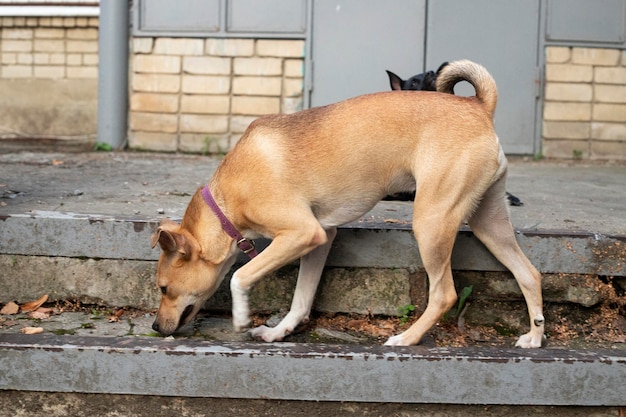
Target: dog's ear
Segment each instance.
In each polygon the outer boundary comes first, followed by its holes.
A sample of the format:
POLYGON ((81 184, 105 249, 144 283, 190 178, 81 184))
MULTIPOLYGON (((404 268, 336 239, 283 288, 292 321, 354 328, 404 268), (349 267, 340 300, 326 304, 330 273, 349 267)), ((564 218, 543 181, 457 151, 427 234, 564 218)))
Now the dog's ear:
POLYGON ((401 78, 392 72, 387 70, 386 71, 388 75, 391 89, 392 90, 402 90, 402 86, 404 82, 401 78))
POLYGON ((439 67, 436 72, 437 75, 439 75, 444 68, 449 65, 449 62, 445 61, 447 62, 443 62, 439 67))
POLYGON ((151 247, 154 248, 158 243, 164 252, 177 252, 184 256, 188 253, 187 247, 188 247, 187 241, 184 235, 176 231, 179 227, 178 223, 165 219, 161 221, 161 222, 156 232, 151 237, 151 247))

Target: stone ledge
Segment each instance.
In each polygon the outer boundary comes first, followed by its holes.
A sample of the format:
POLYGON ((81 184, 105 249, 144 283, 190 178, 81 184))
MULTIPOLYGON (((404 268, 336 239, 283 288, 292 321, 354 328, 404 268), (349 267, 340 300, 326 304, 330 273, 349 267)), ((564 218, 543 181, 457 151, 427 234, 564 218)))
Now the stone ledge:
POLYGON ((269 344, 175 340, 133 337, 116 338, 36 335, 10 335, 0 340, 0 390, 16 390, 150 395, 338 401, 468 404, 569 405, 624 405, 623 382, 626 372, 626 353, 618 350, 583 351, 552 349, 527 350, 487 348, 452 348, 400 347, 281 343, 269 344), (36 378, 26 371, 35 362, 40 369, 54 369, 54 372, 38 372, 36 378), (328 378, 340 369, 342 378, 328 378))

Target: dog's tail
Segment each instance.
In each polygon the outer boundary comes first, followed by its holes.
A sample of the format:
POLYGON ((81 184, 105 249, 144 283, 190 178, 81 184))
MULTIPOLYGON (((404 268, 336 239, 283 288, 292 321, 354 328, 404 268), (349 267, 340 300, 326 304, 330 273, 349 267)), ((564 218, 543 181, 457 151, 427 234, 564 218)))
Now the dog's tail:
POLYGON ((454 94, 454 87, 458 82, 465 81, 469 82, 474 88, 476 92, 476 98, 483 103, 486 110, 490 113, 492 118, 494 115, 498 96, 496 84, 493 78, 483 66, 468 60, 458 60, 450 63, 442 69, 437 78, 436 85, 436 90, 440 92, 454 94))

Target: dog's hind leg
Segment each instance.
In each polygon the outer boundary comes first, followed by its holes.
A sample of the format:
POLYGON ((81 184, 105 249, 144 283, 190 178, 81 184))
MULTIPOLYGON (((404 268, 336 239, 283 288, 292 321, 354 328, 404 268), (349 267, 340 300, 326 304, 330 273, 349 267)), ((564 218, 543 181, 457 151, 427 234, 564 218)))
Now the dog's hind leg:
POLYGON ((530 332, 521 336, 515 346, 526 348, 534 348, 542 346, 544 331, 544 318, 542 310, 541 275, 521 250, 515 238, 514 230, 510 221, 507 203, 506 204, 504 177, 489 188, 485 194, 478 208, 469 220, 469 224, 473 232, 500 262, 512 272, 525 298, 530 316, 530 332))
POLYGON ((280 341, 287 335, 293 332, 296 326, 302 322, 307 321, 309 316, 320 279, 326 260, 336 233, 336 228, 327 230, 328 241, 302 257, 300 263, 300 267, 296 287, 290 311, 276 327, 272 328, 266 326, 262 326, 252 329, 250 332, 253 337, 262 339, 267 342, 280 341))
POLYGON ((430 206, 425 201, 425 204, 416 204, 414 209, 413 226, 420 253, 429 281, 429 298, 426 310, 412 326, 404 332, 388 339, 385 345, 413 345, 418 343, 424 335, 454 304, 457 298, 451 271, 451 253, 462 217, 456 210, 430 206))

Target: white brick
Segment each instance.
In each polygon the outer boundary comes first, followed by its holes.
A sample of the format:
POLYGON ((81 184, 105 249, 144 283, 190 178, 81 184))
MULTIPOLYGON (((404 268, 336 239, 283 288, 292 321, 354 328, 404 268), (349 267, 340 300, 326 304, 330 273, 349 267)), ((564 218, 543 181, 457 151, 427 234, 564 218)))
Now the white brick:
POLYGON ((18 64, 20 64, 29 65, 33 63, 33 54, 31 53, 20 53, 18 54, 17 55, 17 60, 18 64))
POLYGON ((553 102, 546 102, 544 106, 544 120, 565 121, 589 121, 591 118, 591 103, 575 103, 553 102))
POLYGON ((622 123, 613 123, 594 122, 592 125, 592 139, 608 140, 619 141, 624 141, 626 137, 626 124, 622 123))
POLYGON ((63 53, 51 53, 53 54, 49 54, 50 58, 50 64, 55 64, 59 65, 61 64, 65 64, 66 60, 66 55, 63 53))
POLYGON ((203 50, 204 42, 202 39, 192 38, 156 38, 154 46, 154 54, 173 55, 203 55, 203 50))
POLYGON ((257 41, 256 46, 257 55, 262 56, 281 57, 296 58, 304 56, 304 41, 300 40, 261 40, 263 39, 257 41))
POLYGON ((33 48, 33 40, 2 40, 2 52, 31 52, 33 48))
POLYGON ((98 44, 97 40, 66 40, 66 48, 67 52, 95 53, 99 52, 98 51, 98 44))
POLYGON ((180 135, 179 150, 183 152, 190 152, 206 154, 224 154, 230 150, 230 140, 228 134, 210 134, 184 133, 180 135))
POLYGON ((36 38, 43 39, 63 39, 65 36, 65 29, 51 28, 36 28, 34 33, 36 38))
POLYGON ((61 66, 34 66, 34 78, 41 78, 60 79, 65 77, 65 67, 61 66))
POLYGON ((596 67, 594 72, 595 72, 594 80, 596 83, 615 84, 626 84, 626 67, 596 67))
POLYGON ((231 116, 231 132, 236 133, 243 133, 253 121, 258 118, 254 116, 231 116))
POLYGON ((87 40, 98 40, 98 29, 92 28, 77 28, 75 29, 67 29, 66 35, 68 39, 87 40))
POLYGON ((571 58, 571 47, 556 47, 552 46, 546 48, 546 63, 564 63, 568 62, 571 58))
POLYGON ((33 29, 15 28, 3 28, 0 33, 1 33, 1 38, 5 40, 29 40, 33 38, 33 29))
POLYGON ((139 112, 131 112, 130 123, 131 130, 145 131, 149 132, 176 133, 178 129, 178 115, 170 114, 139 112))
POLYGON ((618 49, 585 48, 573 48, 572 53, 572 62, 575 64, 582 64, 598 66, 613 66, 618 64, 622 52, 618 49))
POLYGON ((590 84, 576 83, 557 83, 551 82, 546 84, 545 95, 545 100, 556 101, 573 101, 588 102, 592 100, 593 96, 593 89, 590 84))
POLYGON ((180 76, 176 75, 162 74, 133 74, 131 82, 133 91, 175 93, 180 92, 180 87, 181 81, 180 76))
POLYGON ((174 94, 165 94, 143 93, 135 93, 131 95, 130 103, 130 107, 132 111, 147 112, 174 113, 178 111, 178 101, 179 103, 178 95, 174 94))
POLYGON ((626 160, 626 142, 622 141, 601 141, 597 140, 591 142, 591 159, 613 159, 626 160))
POLYGON ((229 75, 231 72, 231 58, 206 57, 187 56, 183 58, 183 69, 184 73, 210 75, 229 75))
POLYGON ((3 65, 1 68, 1 72, 2 78, 28 78, 32 77, 32 66, 14 65, 3 65))
POLYGON ((33 55, 34 59, 34 64, 39 64, 46 65, 51 63, 51 55, 47 53, 36 53, 33 55))
POLYGON ((181 58, 177 56, 153 55, 135 55, 133 62, 133 69, 135 72, 146 73, 155 73, 178 74, 181 68, 181 58))
POLYGON ((297 97, 289 97, 283 98, 281 105, 281 112, 285 114, 291 114, 303 110, 304 106, 303 98, 301 95, 297 97))
POLYGON ((557 64, 546 64, 546 81, 569 82, 591 82, 593 78, 593 67, 588 65, 557 64))
POLYGON ((288 78, 283 81, 283 96, 288 97, 297 97, 302 95, 304 86, 303 85, 303 80, 299 78, 288 78))
POLYGON ((131 131, 129 135, 129 145, 130 149, 143 150, 173 152, 177 150, 178 137, 176 133, 157 133, 153 132, 131 131))
POLYGON ((210 38, 206 40, 206 52, 208 55, 233 57, 248 56, 253 56, 254 52, 254 40, 250 39, 214 38, 210 38))
POLYGON ((99 57, 98 54, 83 54, 83 64, 86 65, 97 66, 99 61, 99 57))
POLYGON ((185 75, 182 76, 182 93, 203 94, 227 94, 230 90, 230 77, 218 76, 185 75))
POLYGON ((230 96, 212 95, 183 95, 181 98, 181 110, 183 113, 202 114, 228 114, 230 111, 230 96))
POLYGON ((238 115, 262 115, 280 113, 280 98, 270 97, 234 96, 232 100, 232 107, 231 113, 238 115))
POLYGON ((68 66, 78 66, 82 65, 82 54, 67 54, 66 57, 66 62, 68 66))
POLYGON ((605 104, 595 103, 593 106, 593 112, 592 116, 594 121, 619 122, 626 123, 626 104, 605 104))
POLYGON ((34 51, 41 52, 56 53, 60 53, 65 51, 65 41, 57 39, 49 40, 51 39, 35 39, 34 44, 34 51))
POLYGON ((589 122, 571 122, 545 121, 543 124, 543 129, 542 134, 544 138, 567 139, 573 139, 578 140, 590 138, 591 127, 589 122))
POLYGON ((304 61, 299 59, 289 59, 284 61, 284 75, 287 77, 304 77, 304 61))
POLYGON ((180 131, 190 133, 223 133, 228 131, 228 117, 226 116, 198 115, 184 114, 180 116, 180 131))
POLYGON ((248 75, 265 76, 282 75, 282 60, 279 58, 235 58, 234 63, 234 75, 248 75))
POLYGON ((153 45, 153 38, 145 37, 133 37, 133 53, 151 53, 153 45))
POLYGON ((279 77, 237 77, 233 79, 233 94, 242 95, 252 95, 275 96, 279 96, 281 93, 281 89, 282 79, 279 77))
POLYGON ((17 53, 16 53, 10 52, 12 53, 2 53, 1 63, 6 65, 7 64, 17 64, 17 53))
POLYGON ((594 90, 594 98, 596 102, 615 103, 626 103, 626 85, 595 85, 594 90))

